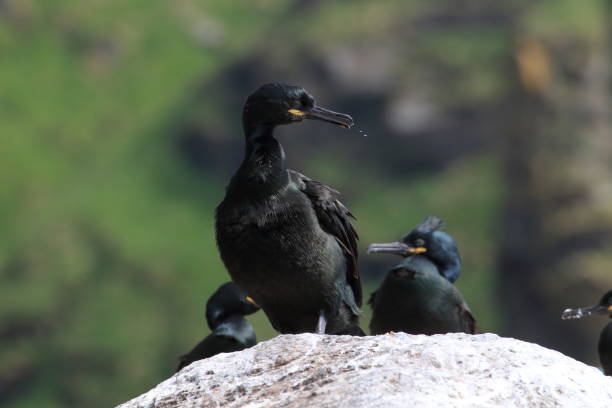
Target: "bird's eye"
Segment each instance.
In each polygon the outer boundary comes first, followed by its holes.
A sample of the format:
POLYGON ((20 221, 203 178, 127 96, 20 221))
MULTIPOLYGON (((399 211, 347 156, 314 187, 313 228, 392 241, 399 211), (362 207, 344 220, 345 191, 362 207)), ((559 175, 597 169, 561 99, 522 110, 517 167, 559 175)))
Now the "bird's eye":
POLYGON ((306 94, 302 94, 300 98, 300 102, 302 106, 308 108, 313 106, 314 104, 314 100, 310 95, 306 94))
POLYGON ((423 247, 425 244, 425 240, 421 238, 419 238, 414 241, 415 245, 419 247, 423 247))

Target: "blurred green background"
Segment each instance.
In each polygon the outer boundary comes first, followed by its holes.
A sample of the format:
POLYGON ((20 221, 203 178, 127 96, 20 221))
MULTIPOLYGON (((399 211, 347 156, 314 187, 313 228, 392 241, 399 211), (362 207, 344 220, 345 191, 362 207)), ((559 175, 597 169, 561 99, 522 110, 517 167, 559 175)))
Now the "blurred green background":
MULTIPOLYGON (((0 405, 8 407, 109 407, 142 393, 172 374, 177 358, 208 333, 203 316, 205 300, 228 276, 220 261, 214 239, 213 212, 243 154, 240 112, 246 96, 264 82, 279 81, 304 85, 324 107, 353 115, 358 126, 352 132, 313 122, 278 129, 290 167, 337 188, 358 219, 364 292, 369 295, 396 260, 365 255, 367 243, 396 240, 430 213, 443 218, 460 247, 465 268, 458 283, 483 330, 539 343, 596 365, 596 341, 605 319, 563 322, 558 318, 564 307, 594 304, 612 285, 612 65, 611 6, 605 0, 474 1, 373 1, 257 0, 246 2, 179 0, 0 0, 0 342, 0 405)), ((251 317, 260 341, 276 335, 261 312, 251 317)), ((365 305, 362 326, 367 327, 370 311, 365 305)))

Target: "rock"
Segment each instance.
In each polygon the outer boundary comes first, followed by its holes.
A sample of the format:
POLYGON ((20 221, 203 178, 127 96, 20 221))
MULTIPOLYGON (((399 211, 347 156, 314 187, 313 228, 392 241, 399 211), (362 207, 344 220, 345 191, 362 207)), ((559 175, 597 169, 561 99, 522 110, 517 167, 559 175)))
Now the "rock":
POLYGON ((124 408, 216 407, 408 407, 612 407, 612 377, 606 377, 597 369, 574 360, 558 352, 533 344, 489 334, 480 335, 452 334, 431 336, 392 333, 384 335, 364 337, 332 336, 310 334, 282 335, 243 351, 220 355, 194 363, 148 392, 120 406, 124 408))

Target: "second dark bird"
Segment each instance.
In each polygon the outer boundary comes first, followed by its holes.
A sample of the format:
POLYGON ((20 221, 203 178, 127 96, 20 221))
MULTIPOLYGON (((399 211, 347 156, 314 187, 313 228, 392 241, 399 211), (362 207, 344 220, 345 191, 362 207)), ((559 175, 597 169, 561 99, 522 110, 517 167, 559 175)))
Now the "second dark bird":
MULTIPOLYGON (((562 314, 562 319, 575 319, 593 315, 607 315, 612 318, 612 290, 606 293, 597 305, 582 308, 566 309, 562 314)), ((612 376, 612 321, 605 326, 600 335, 598 346, 598 351, 604 374, 608 376, 612 376)))
POLYGON ((476 333, 476 322, 464 298, 451 282, 456 279, 460 271, 459 251, 451 236, 438 230, 444 223, 436 217, 428 217, 399 242, 370 245, 368 252, 396 254, 405 257, 402 262, 389 271, 380 287, 372 294, 369 302, 373 310, 370 330, 373 335, 386 333, 390 331, 432 335, 453 332, 463 332, 471 334, 476 333))
POLYGON ((251 325, 243 316, 254 313, 259 310, 259 306, 231 281, 220 286, 207 302, 206 307, 206 317, 207 323, 212 332, 199 343, 189 352, 179 357, 176 372, 195 361, 210 357, 220 353, 239 351, 252 346, 256 344, 256 335, 251 325))
POLYGON ((224 199, 217 208, 216 217, 217 242, 222 259, 234 281, 252 296, 265 312, 274 328, 281 333, 315 332, 333 334, 363 334, 358 324, 361 301, 361 287, 357 264, 357 235, 350 221, 351 213, 337 198, 334 190, 299 173, 286 169, 284 150, 273 134, 277 125, 297 123, 305 119, 320 120, 347 128, 353 125, 352 117, 322 108, 316 104, 314 98, 302 88, 284 84, 265 84, 248 97, 243 110, 242 120, 246 146, 244 160, 228 185, 224 199))

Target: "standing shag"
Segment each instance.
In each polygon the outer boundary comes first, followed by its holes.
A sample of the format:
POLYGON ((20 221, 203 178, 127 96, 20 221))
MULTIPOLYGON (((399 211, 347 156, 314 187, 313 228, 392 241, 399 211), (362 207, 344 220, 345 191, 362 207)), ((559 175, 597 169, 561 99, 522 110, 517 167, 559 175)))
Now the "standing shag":
POLYGON ((400 241, 387 243, 370 244, 368 251, 370 253, 391 253, 406 257, 416 254, 421 254, 435 264, 440 274, 451 282, 455 282, 459 276, 461 269, 461 262, 458 249, 454 239, 448 234, 440 230, 444 225, 444 221, 434 216, 429 216, 401 239, 400 241))
MULTIPOLYGON (((582 308, 570 309, 566 309, 562 314, 562 319, 575 319, 591 315, 607 315, 612 318, 612 289, 605 294, 597 305, 582 308)), ((604 328, 601 333, 598 345, 598 351, 604 374, 608 376, 612 376, 612 322, 609 322, 604 328)))
POLYGON ((237 351, 251 347, 257 343, 255 333, 251 325, 243 316, 251 314, 259 310, 259 306, 231 281, 222 285, 208 300, 206 306, 206 318, 208 325, 212 332, 199 343, 188 353, 179 357, 176 372, 195 361, 213 356, 220 353, 237 351))
POLYGON ((333 112, 316 105, 313 97, 302 88, 273 82, 262 86, 247 98, 242 117, 246 146, 244 160, 227 187, 226 194, 216 211, 216 227, 217 243, 223 260, 233 280, 261 306, 275 329, 282 333, 297 333, 308 332, 363 335, 358 323, 361 301, 361 287, 357 264, 357 235, 350 221, 351 213, 336 197, 336 191, 299 173, 286 169, 284 151, 272 134, 277 125, 296 123, 306 119, 321 120, 347 128, 353 125, 353 119, 348 115, 333 112))
POLYGON ((390 270, 378 290, 372 293, 369 303, 373 310, 370 330, 373 335, 396 331, 412 334, 442 334, 452 332, 461 332, 472 334, 476 332, 476 322, 462 295, 451 282, 457 278, 460 270, 459 252, 451 236, 436 230, 442 226, 442 221, 434 217, 429 217, 399 242, 384 244, 373 244, 369 246, 368 253, 391 253, 405 257, 401 263, 390 270))

